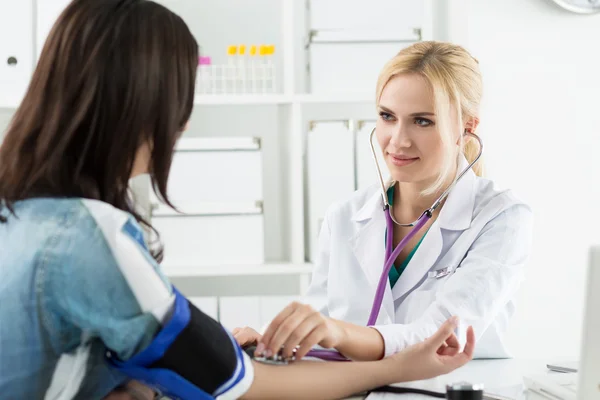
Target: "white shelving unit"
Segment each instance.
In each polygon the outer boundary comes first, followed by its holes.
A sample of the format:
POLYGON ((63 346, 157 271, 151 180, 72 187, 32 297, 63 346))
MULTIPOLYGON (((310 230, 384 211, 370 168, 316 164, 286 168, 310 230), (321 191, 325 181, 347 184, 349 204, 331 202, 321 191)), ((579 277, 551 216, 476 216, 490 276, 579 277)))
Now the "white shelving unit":
MULTIPOLYGON (((278 45, 277 60, 281 86, 279 94, 251 95, 198 95, 195 100, 197 114, 203 112, 201 108, 207 108, 212 113, 243 112, 247 109, 256 110, 262 108, 276 119, 279 156, 277 164, 264 164, 267 170, 277 169, 282 176, 283 184, 274 189, 281 192, 276 200, 282 212, 276 227, 267 219, 265 244, 269 243, 269 237, 278 236, 285 238, 279 242, 280 250, 274 259, 267 254, 266 265, 218 266, 211 268, 195 268, 191 265, 166 267, 168 275, 177 277, 190 276, 200 277, 211 276, 232 277, 250 275, 297 275, 305 281, 310 274, 312 266, 307 260, 306 185, 305 173, 306 137, 311 120, 338 118, 372 120, 375 116, 374 104, 375 90, 374 84, 370 91, 326 92, 311 93, 310 89, 308 42, 314 34, 310 26, 311 0, 273 0, 272 23, 279 26, 279 38, 270 40, 278 45)), ((418 33, 422 39, 432 38, 432 4, 429 0, 421 4, 423 16, 421 25, 397 31, 396 38, 408 31, 408 36, 418 33)), ((161 0, 165 4, 181 14, 199 39, 203 36, 196 32, 191 10, 184 5, 186 0, 161 0)), ((327 35, 320 35, 341 43, 356 40, 352 35, 340 35, 331 32, 327 35)), ((318 0, 326 7, 334 7, 336 0, 318 0)), ((357 1, 347 1, 343 4, 351 8, 362 3, 357 1)), ((406 7, 411 7, 414 15, 415 6, 408 1, 399 1, 406 7)), ((373 1, 372 8, 380 7, 386 0, 373 1)), ((269 1, 263 0, 258 6, 268 6, 269 1)), ((269 199, 267 195, 265 208, 269 208, 269 199)))
MULTIPOLYGON (((198 267, 191 263, 164 266, 165 273, 175 279, 220 279, 224 288, 230 279, 242 277, 262 277, 276 284, 285 278, 295 277, 298 281, 287 286, 291 295, 298 295, 306 288, 312 269, 307 253, 306 190, 306 139, 311 121, 350 119, 357 121, 373 120, 376 115, 374 104, 376 71, 370 71, 365 76, 374 83, 366 87, 351 79, 346 86, 348 90, 329 92, 321 88, 311 87, 311 75, 317 72, 309 68, 311 39, 318 36, 328 46, 337 41, 345 47, 357 42, 364 44, 375 41, 394 43, 398 41, 397 50, 406 45, 400 36, 418 36, 423 40, 434 38, 435 9, 433 0, 418 2, 406 0, 256 0, 250 2, 243 0, 157 0, 183 17, 201 46, 201 52, 220 64, 226 61, 226 46, 233 44, 273 43, 277 49, 273 59, 276 64, 278 90, 276 94, 218 95, 196 95, 195 108, 186 137, 262 137, 264 156, 265 265, 219 265, 198 267), (335 31, 346 23, 356 24, 357 31, 367 31, 375 26, 400 26, 386 41, 386 34, 369 35, 365 40, 355 34, 345 35, 335 31), (421 19, 413 25, 406 19, 421 14, 421 19), (322 23, 332 19, 333 32, 322 23), (397 11, 403 7, 411 10, 407 13, 397 11), (354 15, 343 16, 354 9, 354 15)), ((16 48, 12 39, 0 40, 0 62, 5 63, 15 50, 24 53, 25 63, 31 57, 36 61, 46 33, 68 0, 24 0, 10 5, 2 3, 0 10, 10 20, 12 14, 23 20, 28 14, 31 18, 17 24, 23 32, 21 43, 16 48)), ((9 113, 18 106, 25 88, 33 66, 29 64, 16 74, 0 76, 0 82, 22 79, 11 83, 11 96, 5 94, 0 105, 2 112, 9 113)), ((354 54, 351 46, 344 54, 357 60, 337 68, 343 73, 361 63, 361 54, 354 54)), ((142 203, 149 187, 142 185, 137 194, 142 203)), ((332 61, 340 61, 337 53, 332 53, 332 61)), ((264 285, 264 294, 269 294, 269 285, 264 285)))
POLYGON ((287 275, 310 274, 313 266, 309 263, 298 264, 286 263, 268 263, 256 265, 221 265, 198 268, 195 264, 185 265, 175 265, 163 264, 163 269, 168 276, 173 277, 215 277, 238 276, 287 275))

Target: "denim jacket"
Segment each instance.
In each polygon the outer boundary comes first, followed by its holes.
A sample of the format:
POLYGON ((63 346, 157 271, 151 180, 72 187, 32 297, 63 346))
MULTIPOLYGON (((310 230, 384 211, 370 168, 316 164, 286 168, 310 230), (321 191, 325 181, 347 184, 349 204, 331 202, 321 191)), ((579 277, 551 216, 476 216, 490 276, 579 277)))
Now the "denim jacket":
POLYGON ((0 397, 4 399, 54 399, 61 398, 100 399, 124 381, 125 377, 109 367, 103 358, 107 347, 125 360, 145 347, 161 327, 158 315, 163 315, 173 298, 172 288, 146 249, 141 229, 133 217, 102 202, 73 198, 38 198, 16 202, 13 216, 4 206, 0 212, 9 219, 7 223, 0 223, 0 397), (135 265, 128 270, 123 268, 123 264, 135 265))

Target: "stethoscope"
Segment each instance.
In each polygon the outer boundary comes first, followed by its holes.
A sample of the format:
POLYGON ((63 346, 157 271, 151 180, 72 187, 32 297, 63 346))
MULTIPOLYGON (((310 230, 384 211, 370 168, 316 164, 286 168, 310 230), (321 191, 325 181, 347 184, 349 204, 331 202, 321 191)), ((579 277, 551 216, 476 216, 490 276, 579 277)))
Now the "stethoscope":
MULTIPOLYGON (((373 326, 378 318, 388 280, 390 270, 395 260, 408 243, 432 217, 434 212, 442 203, 460 180, 473 166, 480 158, 483 152, 483 142, 479 136, 471 132, 465 130, 462 137, 469 136, 478 141, 479 146, 479 150, 478 154, 472 162, 465 168, 461 172, 442 194, 436 199, 430 208, 426 209, 416 221, 406 224, 396 221, 391 212, 387 194, 387 190, 377 158, 375 147, 373 143, 373 139, 376 129, 374 128, 369 136, 370 148, 376 168, 379 180, 387 229, 384 266, 380 277, 369 317, 367 326, 373 326), (395 248, 393 248, 393 240, 394 224, 404 227, 412 227, 411 231, 405 236, 395 248)), ((327 350, 317 350, 310 350, 306 356, 318 358, 329 361, 350 361, 337 351, 327 350)))

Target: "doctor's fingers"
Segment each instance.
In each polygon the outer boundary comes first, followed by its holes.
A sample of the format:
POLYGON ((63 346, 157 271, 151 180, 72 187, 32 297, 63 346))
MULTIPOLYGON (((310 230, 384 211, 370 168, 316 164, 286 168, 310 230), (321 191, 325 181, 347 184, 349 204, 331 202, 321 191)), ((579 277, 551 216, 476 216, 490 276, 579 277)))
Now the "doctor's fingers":
POLYGON ((321 342, 324 337, 328 334, 327 325, 319 325, 307 336, 299 343, 299 347, 296 353, 296 359, 301 359, 317 344, 321 342))
MULTIPOLYGON (((305 324, 306 320, 314 315, 314 311, 310 311, 303 308, 298 308, 284 321, 278 326, 275 332, 269 341, 263 338, 263 342, 268 350, 269 350, 274 354, 276 354, 301 325, 305 324)), ((284 354, 291 355, 291 348, 284 349, 284 354)), ((314 319, 311 319, 307 324, 314 324, 314 319)), ((299 343, 297 342, 290 346, 293 348, 299 343)))
MULTIPOLYGON (((311 348, 325 338, 327 334, 327 328, 325 320, 318 312, 314 314, 311 314, 298 325, 285 340, 283 344, 284 348, 283 355, 289 357, 293 355, 293 350, 296 346, 304 344, 306 346, 310 346, 311 348), (316 335, 312 335, 319 327, 323 327, 317 333, 316 335), (313 340, 315 341, 311 343, 307 342, 313 340)), ((298 358, 300 358, 304 355, 296 353, 298 358)))
POLYGON ((244 346, 252 343, 257 342, 261 339, 261 335, 252 328, 246 327, 247 328, 242 328, 237 331, 233 336, 236 341, 240 346, 244 346))
POLYGON ((268 344, 280 325, 291 315, 292 315, 301 304, 294 302, 284 308, 271 322, 265 331, 262 336, 261 343, 268 345, 268 344))

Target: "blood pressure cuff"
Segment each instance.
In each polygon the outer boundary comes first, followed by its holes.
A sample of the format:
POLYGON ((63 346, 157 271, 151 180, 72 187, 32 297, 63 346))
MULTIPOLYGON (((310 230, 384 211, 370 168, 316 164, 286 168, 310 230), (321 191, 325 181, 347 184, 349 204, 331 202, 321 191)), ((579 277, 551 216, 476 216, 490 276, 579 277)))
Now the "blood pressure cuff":
POLYGON ((253 368, 249 358, 242 350, 231 335, 217 322, 203 313, 173 288, 175 295, 175 302, 172 316, 153 340, 143 351, 126 361, 121 361, 112 351, 107 353, 108 362, 127 376, 143 383, 164 395, 173 399, 190 400, 219 398, 224 400, 238 398, 247 391, 253 381, 253 368))

